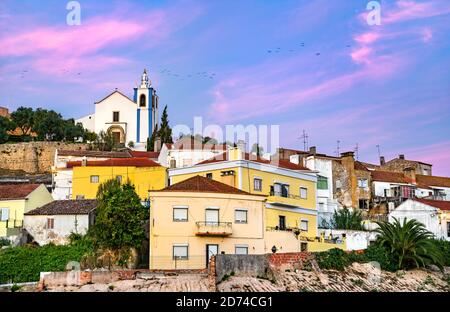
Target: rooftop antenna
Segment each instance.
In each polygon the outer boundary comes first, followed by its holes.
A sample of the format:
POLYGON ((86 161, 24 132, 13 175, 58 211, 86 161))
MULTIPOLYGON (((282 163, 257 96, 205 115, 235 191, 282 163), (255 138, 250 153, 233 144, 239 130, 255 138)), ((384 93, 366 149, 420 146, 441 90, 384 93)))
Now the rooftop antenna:
POLYGON ((358 143, 356 143, 355 150, 356 155, 356 159, 359 160, 359 147, 358 143))
POLYGON ((340 142, 342 141, 338 140, 337 141, 337 147, 336 152, 338 158, 340 155, 340 142))
POLYGON ((303 130, 302 135, 299 139, 303 139, 304 151, 307 151, 308 149, 308 139, 309 137, 305 130, 303 130))
POLYGON ((380 149, 380 145, 376 145, 378 153, 378 158, 379 160, 381 156, 380 149))

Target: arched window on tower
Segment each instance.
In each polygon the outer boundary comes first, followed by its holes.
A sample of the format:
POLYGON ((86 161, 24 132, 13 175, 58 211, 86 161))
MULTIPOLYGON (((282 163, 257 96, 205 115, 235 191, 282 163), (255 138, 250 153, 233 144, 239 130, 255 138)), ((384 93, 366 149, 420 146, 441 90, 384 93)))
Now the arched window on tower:
POLYGON ((141 94, 139 101, 139 106, 141 107, 145 107, 146 105, 146 96, 143 94, 141 94))

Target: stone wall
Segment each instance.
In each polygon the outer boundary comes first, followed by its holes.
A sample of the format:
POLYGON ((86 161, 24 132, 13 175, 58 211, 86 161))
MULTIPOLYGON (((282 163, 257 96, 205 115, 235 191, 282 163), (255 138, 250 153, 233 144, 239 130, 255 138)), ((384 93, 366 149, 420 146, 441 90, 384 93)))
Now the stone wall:
POLYGON ((0 168, 11 170, 20 170, 30 174, 41 173, 46 173, 50 172, 54 161, 55 151, 56 149, 63 150, 87 150, 87 144, 77 143, 49 142, 22 142, 24 143, 8 144, 0 144, 0 168))

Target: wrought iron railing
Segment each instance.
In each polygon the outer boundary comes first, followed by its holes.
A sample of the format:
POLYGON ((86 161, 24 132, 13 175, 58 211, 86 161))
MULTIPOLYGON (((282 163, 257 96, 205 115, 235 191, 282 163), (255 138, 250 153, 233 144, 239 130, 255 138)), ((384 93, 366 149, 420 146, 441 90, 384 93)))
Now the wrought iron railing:
POLYGON ((196 222, 196 225, 199 226, 217 227, 231 227, 232 223, 233 222, 224 222, 206 221, 202 221, 200 222, 196 222))
POLYGON ((287 193, 285 193, 278 191, 271 190, 270 192, 270 196, 274 196, 286 198, 299 199, 301 199, 302 198, 298 195, 287 193))

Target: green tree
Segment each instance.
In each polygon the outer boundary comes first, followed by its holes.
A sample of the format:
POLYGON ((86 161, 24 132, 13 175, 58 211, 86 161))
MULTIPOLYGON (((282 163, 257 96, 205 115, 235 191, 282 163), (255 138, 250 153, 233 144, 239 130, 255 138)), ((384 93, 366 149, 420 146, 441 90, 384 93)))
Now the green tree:
POLYGON ((435 264, 442 268, 444 262, 442 253, 437 247, 433 240, 433 234, 427 230, 423 224, 414 219, 408 220, 405 218, 402 223, 395 217, 393 223, 385 222, 375 222, 380 226, 375 230, 379 235, 377 239, 377 244, 387 249, 391 254, 396 263, 397 269, 405 269, 413 267, 420 267, 429 264, 435 264))
POLYGON ((173 143, 172 134, 172 130, 169 125, 168 115, 167 110, 167 105, 166 105, 163 111, 161 119, 161 126, 159 131, 158 132, 159 137, 161 138, 161 142, 164 143, 173 143))
POLYGON ((102 130, 99 133, 96 137, 94 143, 94 148, 101 151, 109 151, 113 150, 115 146, 114 139, 111 133, 110 132, 106 132, 102 130))
POLYGON ((157 136, 159 136, 158 124, 157 126, 156 124, 154 131, 152 132, 152 136, 149 138, 147 138, 147 142, 146 149, 148 151, 154 151, 154 143, 155 141, 157 136))
POLYGON ((22 135, 28 135, 31 129, 33 128, 34 122, 35 113, 32 108, 20 107, 17 110, 12 113, 11 114, 11 118, 15 125, 21 129, 22 133, 22 135))
POLYGON ((0 116, 0 144, 4 143, 8 141, 9 137, 8 131, 14 130, 15 129, 15 125, 14 122, 13 122, 7 118, 2 116, 0 116))
POLYGON ((65 126, 65 122, 60 114, 52 110, 48 110, 39 108, 35 112, 33 125, 32 129, 37 135, 38 140, 59 141, 64 139, 65 126))
POLYGON ((101 248, 104 248, 126 253, 132 248, 138 248, 146 237, 145 224, 149 216, 148 211, 141 203, 141 201, 135 190, 134 186, 129 183, 121 184, 116 180, 112 179, 100 185, 97 194, 96 220, 94 225, 90 234, 93 238, 96 245, 101 248))
POLYGON ((71 119, 65 120, 64 123, 64 140, 71 142, 72 142, 76 139, 84 137, 84 133, 85 131, 81 123, 75 123, 75 121, 72 117, 71 119))
POLYGON ((98 136, 97 135, 95 132, 90 132, 92 131, 85 130, 83 136, 83 141, 86 142, 94 142, 96 141, 98 136))
POLYGON ((361 212, 356 210, 351 210, 345 207, 345 208, 337 210, 334 213, 331 220, 331 227, 335 229, 350 230, 364 230, 363 224, 363 220, 361 212))

